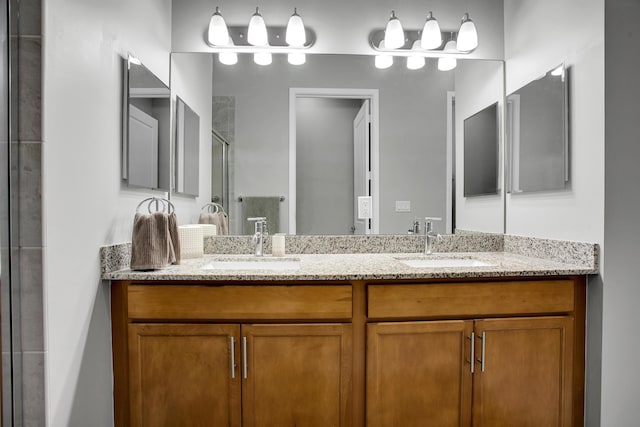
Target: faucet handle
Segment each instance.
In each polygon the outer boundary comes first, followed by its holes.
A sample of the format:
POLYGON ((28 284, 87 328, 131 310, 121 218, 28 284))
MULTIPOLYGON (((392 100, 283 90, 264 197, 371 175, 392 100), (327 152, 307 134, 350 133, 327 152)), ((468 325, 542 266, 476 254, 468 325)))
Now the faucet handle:
POLYGON ((433 228, 433 221, 440 221, 443 219, 439 217, 425 217, 425 233, 429 233, 432 232, 433 228))
POLYGON ((443 219, 440 217, 425 217, 425 221, 440 221, 443 219))
POLYGON ((251 217, 247 218, 247 221, 255 221, 266 222, 266 217, 251 217))

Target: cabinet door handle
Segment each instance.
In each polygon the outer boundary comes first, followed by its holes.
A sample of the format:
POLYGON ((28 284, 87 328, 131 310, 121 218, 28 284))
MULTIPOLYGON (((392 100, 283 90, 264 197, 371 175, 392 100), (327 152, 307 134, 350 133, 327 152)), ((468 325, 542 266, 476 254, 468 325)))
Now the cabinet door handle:
POLYGON ((475 370, 475 336, 474 332, 471 332, 471 336, 466 338, 471 341, 470 342, 470 358, 468 361, 470 364, 470 370, 471 374, 473 374, 475 370))
POLYGON ((235 361, 235 340, 233 336, 230 336, 230 346, 231 350, 230 354, 231 360, 231 379, 235 379, 235 370, 236 366, 235 361))
POLYGON ((481 365, 481 372, 485 372, 485 355, 486 337, 486 333, 484 330, 479 338, 480 339, 482 343, 481 352, 481 358, 477 360, 481 365))
POLYGON ((245 335, 242 339, 243 351, 243 378, 247 380, 248 375, 247 362, 247 339, 245 335))

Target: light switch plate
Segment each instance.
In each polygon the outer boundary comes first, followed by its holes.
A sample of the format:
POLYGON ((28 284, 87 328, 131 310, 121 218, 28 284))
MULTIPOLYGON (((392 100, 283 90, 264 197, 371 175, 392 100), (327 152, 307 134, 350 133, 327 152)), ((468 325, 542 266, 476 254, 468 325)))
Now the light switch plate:
POLYGON ((358 219, 368 219, 372 218, 372 196, 358 196, 358 219))
POLYGON ((398 212, 411 212, 411 202, 409 201, 396 201, 395 204, 395 211, 398 212))

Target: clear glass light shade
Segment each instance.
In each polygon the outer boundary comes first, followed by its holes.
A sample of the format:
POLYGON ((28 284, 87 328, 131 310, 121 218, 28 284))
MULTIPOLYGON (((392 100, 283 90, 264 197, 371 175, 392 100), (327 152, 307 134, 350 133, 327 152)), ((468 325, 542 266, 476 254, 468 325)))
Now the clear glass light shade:
MULTIPOLYGON (((391 67, 393 64, 393 56, 382 53, 384 54, 379 54, 375 56, 374 63, 376 68, 381 69, 385 69, 391 67)), ((384 40, 380 42, 379 48, 384 50, 385 46, 385 42, 384 40)))
POLYGON ((438 21, 433 17, 432 12, 428 12, 427 19, 424 25, 421 38, 421 47, 424 49, 435 49, 441 46, 442 42, 442 38, 441 31, 438 21))
POLYGON ((254 62, 258 65, 267 66, 265 65, 270 65, 272 62, 272 54, 269 52, 257 52, 259 53, 254 53, 254 62))
POLYGON ((288 62, 292 65, 302 65, 306 63, 306 54, 302 53, 289 53, 288 56, 288 62))
POLYGON ((208 30, 208 40, 210 44, 214 45, 223 46, 228 44, 229 38, 228 30, 224 19, 220 13, 219 9, 220 8, 216 7, 216 11, 211 17, 208 30))
POLYGON ((385 31, 385 37, 384 39, 386 48, 392 49, 401 48, 405 43, 405 37, 403 29, 400 20, 395 16, 395 12, 392 11, 391 17, 388 22, 385 31))
POLYGON ((458 33, 457 40, 457 50, 467 52, 475 49, 478 45, 478 37, 476 27, 473 21, 469 17, 466 12, 463 18, 462 23, 458 33))
POLYGON ((294 12, 289 19, 286 29, 285 42, 290 46, 299 47, 303 46, 306 42, 306 34, 304 24, 302 18, 297 14, 297 10, 295 8, 294 12))
MULTIPOLYGON (((452 70, 457 67, 457 62, 456 58, 450 57, 442 57, 438 59, 438 69, 441 71, 447 71, 452 70)), ((453 52, 457 51, 456 45, 456 41, 451 40, 446 43, 444 50, 446 52, 453 52)))
POLYGON ((268 37, 267 30, 265 22, 259 11, 257 7, 255 12, 252 16, 248 28, 247 40, 249 44, 256 46, 264 46, 268 45, 268 37))
MULTIPOLYGON (((416 55, 417 56, 407 56, 407 68, 411 70, 416 70, 420 69, 424 67, 426 62, 425 57, 416 55)), ((418 39, 413 43, 412 50, 421 51, 421 43, 418 39)))

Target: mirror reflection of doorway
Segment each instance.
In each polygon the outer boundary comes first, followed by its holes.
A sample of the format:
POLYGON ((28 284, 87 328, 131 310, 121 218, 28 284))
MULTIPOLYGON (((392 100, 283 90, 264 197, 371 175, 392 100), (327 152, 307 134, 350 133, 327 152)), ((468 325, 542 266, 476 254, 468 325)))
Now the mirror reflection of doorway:
POLYGON ((290 118, 291 123, 290 136, 290 215, 289 233, 317 235, 371 234, 377 226, 377 189, 376 180, 377 152, 377 122, 377 91, 326 89, 299 89, 304 92, 291 97, 290 118), (370 197, 368 209, 358 209, 358 201, 364 197, 370 197))

